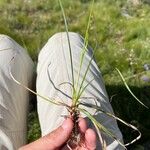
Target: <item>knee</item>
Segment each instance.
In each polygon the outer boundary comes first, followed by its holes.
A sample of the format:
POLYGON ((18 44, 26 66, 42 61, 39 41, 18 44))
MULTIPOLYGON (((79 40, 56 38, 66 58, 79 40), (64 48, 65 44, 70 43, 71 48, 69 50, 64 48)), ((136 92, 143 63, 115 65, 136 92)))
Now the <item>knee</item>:
POLYGON ((1 34, 0 35, 0 51, 12 49, 14 49, 15 44, 13 40, 13 38, 12 40, 9 36, 1 34))
POLYGON ((19 61, 18 64, 21 64, 19 63, 26 60, 31 61, 27 53, 23 48, 24 47, 22 47, 10 37, 9 36, 0 34, 0 59, 1 57, 0 62, 0 67, 3 68, 4 64, 8 64, 14 57, 18 59, 15 60, 16 62, 19 61))
POLYGON ((4 34, 0 34, 0 40, 4 38, 5 39, 10 39, 10 37, 9 36, 4 34))
MULTIPOLYGON (((68 41, 67 32, 57 32, 59 33, 55 33, 51 38, 48 39, 50 40, 54 40, 63 39, 63 41, 66 40, 68 41)), ((68 32, 70 42, 72 39, 76 39, 77 37, 77 39, 81 38, 81 35, 75 32, 68 32)))

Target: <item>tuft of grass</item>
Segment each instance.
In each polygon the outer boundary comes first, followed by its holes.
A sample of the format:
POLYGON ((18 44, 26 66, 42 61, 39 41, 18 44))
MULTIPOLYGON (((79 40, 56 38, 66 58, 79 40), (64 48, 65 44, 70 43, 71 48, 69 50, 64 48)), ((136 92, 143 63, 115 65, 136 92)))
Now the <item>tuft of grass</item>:
POLYGON ((29 128, 27 135, 28 141, 29 143, 35 141, 33 140, 37 139, 41 137, 41 133, 38 117, 37 112, 33 111, 30 113, 29 112, 28 119, 28 123, 29 121, 28 126, 28 130, 29 128))

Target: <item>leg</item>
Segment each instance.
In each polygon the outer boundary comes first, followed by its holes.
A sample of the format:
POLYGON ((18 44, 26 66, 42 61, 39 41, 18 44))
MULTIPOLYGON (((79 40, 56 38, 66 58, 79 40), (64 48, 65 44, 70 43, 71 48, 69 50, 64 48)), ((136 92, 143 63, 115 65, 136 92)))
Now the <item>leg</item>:
POLYGON ((26 136, 27 128, 26 121, 28 104, 29 96, 29 92, 22 88, 14 82, 10 76, 9 72, 9 68, 10 69, 14 77, 21 82, 26 85, 29 86, 31 85, 32 76, 33 72, 33 63, 31 59, 29 57, 26 51, 13 40, 9 37, 4 35, 0 35, 0 149, 7 149, 11 150, 13 149, 17 149, 22 145, 26 143, 26 136), (12 60, 13 56, 15 58, 12 60))
MULTIPOLYGON (((66 33, 59 33, 51 37, 45 46, 44 46, 39 55, 39 61, 37 71, 37 92, 48 97, 54 98, 58 100, 61 100, 67 104, 71 104, 71 101, 70 97, 72 97, 72 89, 71 85, 67 84, 59 84, 66 82, 72 83, 71 69, 69 53, 68 44, 66 33), (42 81, 45 80, 45 82, 42 81)), ((96 100, 97 105, 107 112, 113 113, 113 111, 108 99, 108 98, 103 81, 101 74, 94 60, 93 59, 85 81, 84 86, 93 79, 95 79, 91 83, 85 90, 82 95, 82 97, 91 97, 95 98, 95 102, 93 99, 82 99, 88 103, 95 105, 96 100)), ((40 98, 38 98, 38 110, 41 127, 42 131, 42 135, 44 135, 51 131, 62 123, 63 119, 62 115, 69 115, 65 107, 58 106, 48 103, 44 101, 40 98)), ((72 51, 74 74, 75 81, 77 81, 79 65, 80 63, 80 57, 82 50, 84 46, 84 42, 83 38, 79 35, 75 33, 69 33, 72 51)), ((95 114, 95 118, 100 121, 103 125, 114 133, 118 139, 122 139, 122 136, 115 120, 99 112, 95 114)), ((92 49, 88 46, 83 62, 82 70, 79 79, 80 84, 83 77, 86 69, 90 60, 92 56, 92 49)), ((107 144, 107 148, 112 150, 117 148, 121 149, 118 143, 109 138, 108 136, 104 135, 107 144)), ((91 108, 86 108, 90 113, 94 114, 95 110, 91 108)), ((90 121, 88 125, 94 128, 90 121)))

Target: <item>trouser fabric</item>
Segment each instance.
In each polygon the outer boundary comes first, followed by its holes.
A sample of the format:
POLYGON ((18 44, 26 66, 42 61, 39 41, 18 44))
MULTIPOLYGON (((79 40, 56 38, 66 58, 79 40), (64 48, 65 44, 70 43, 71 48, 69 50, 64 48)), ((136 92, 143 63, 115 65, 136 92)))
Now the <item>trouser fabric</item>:
MULTIPOLYGON (((69 38, 72 55, 73 68, 73 78, 72 76, 72 68, 71 64, 68 40, 66 32, 62 33, 57 33, 51 37, 39 53, 37 69, 37 74, 36 87, 37 93, 50 99, 60 101, 68 105, 72 105, 72 89, 73 79, 74 76, 74 83, 80 87, 90 60, 91 62, 83 86, 84 88, 89 82, 90 84, 85 88, 79 100, 83 103, 86 103, 90 105, 95 105, 100 107, 107 112, 113 113, 113 111, 107 95, 101 73, 98 68, 94 59, 91 59, 93 55, 93 49, 89 46, 84 49, 84 39, 79 34, 75 33, 69 32, 69 38), (85 51, 83 62, 80 73, 79 74, 79 69, 81 58, 83 51, 85 51)), ((34 66, 32 61, 26 51, 22 47, 9 37, 1 34, 0 39, 0 149, 16 150, 22 145, 26 143, 27 124, 26 119, 28 110, 29 92, 15 83, 10 76, 10 71, 16 79, 26 86, 31 87, 34 66)), ((40 97, 37 96, 37 100, 38 112, 42 135, 43 136, 60 126, 65 116, 69 116, 69 114, 65 106, 58 106, 46 101, 40 97)), ((95 117, 98 121, 112 132, 118 139, 122 140, 122 135, 117 125, 116 120, 100 112, 96 112, 95 109, 84 106, 81 107, 85 109, 95 117)), ((106 140, 107 146, 107 150, 119 150, 123 149, 118 143, 106 135, 102 133, 103 138, 106 140)), ((86 118, 88 123, 88 127, 95 129, 93 125, 85 115, 81 113, 80 115, 86 118)), ((99 142, 97 142, 97 149, 99 150, 101 146, 99 142)))

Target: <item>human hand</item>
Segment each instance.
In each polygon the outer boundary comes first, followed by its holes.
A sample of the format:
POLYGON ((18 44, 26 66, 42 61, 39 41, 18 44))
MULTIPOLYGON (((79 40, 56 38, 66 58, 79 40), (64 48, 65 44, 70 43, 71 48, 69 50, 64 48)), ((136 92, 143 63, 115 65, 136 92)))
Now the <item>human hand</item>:
MULTIPOLYGON (((20 150, 69 150, 68 146, 66 144, 70 136, 73 129, 73 123, 71 119, 69 118, 67 118, 59 128, 58 126, 58 128, 47 135, 35 141, 34 142, 24 146, 19 149, 20 150)), ((91 129, 87 129, 87 125, 85 119, 80 119, 79 124, 79 128, 81 133, 84 137, 80 145, 72 149, 73 150, 95 150, 96 148, 96 136, 95 132, 91 129)))

